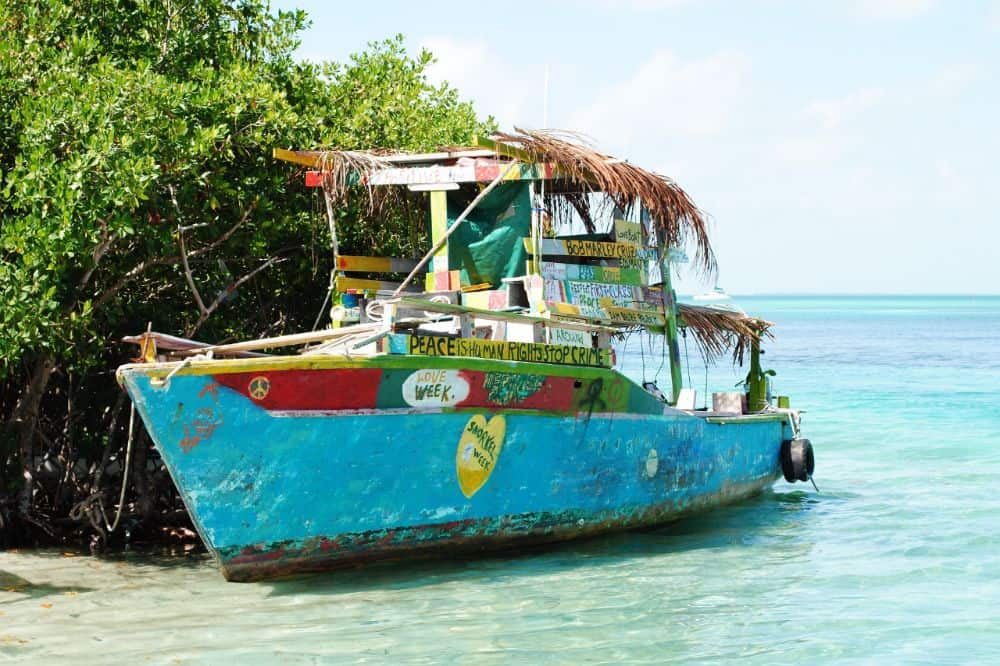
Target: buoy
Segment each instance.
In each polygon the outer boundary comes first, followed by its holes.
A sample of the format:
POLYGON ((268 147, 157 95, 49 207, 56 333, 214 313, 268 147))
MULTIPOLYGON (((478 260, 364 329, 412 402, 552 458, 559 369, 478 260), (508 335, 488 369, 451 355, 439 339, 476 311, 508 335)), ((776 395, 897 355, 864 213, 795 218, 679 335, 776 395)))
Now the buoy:
POLYGON ((791 440, 787 440, 782 443, 780 454, 781 466, 785 480, 789 482, 810 480, 814 471, 815 463, 813 450, 810 440, 803 438, 798 438, 791 440))

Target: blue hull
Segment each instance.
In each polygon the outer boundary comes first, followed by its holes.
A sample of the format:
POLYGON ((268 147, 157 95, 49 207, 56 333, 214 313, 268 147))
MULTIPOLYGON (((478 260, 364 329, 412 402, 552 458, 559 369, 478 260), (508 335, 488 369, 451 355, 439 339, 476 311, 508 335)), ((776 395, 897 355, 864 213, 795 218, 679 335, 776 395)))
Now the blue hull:
MULTIPOLYGON (((220 373, 178 374, 165 387, 152 384, 148 366, 126 366, 119 373, 166 464, 205 543, 216 556, 227 580, 253 580, 353 563, 458 548, 502 548, 524 543, 565 539, 609 531, 662 524, 692 511, 747 497, 772 484, 781 475, 779 449, 791 433, 785 418, 707 419, 668 409, 602 413, 600 403, 569 411, 516 408, 378 407, 367 409, 266 409, 253 398, 219 384, 220 373)), ((328 368, 330 386, 348 392, 349 386, 336 387, 338 368, 328 368)), ((282 370, 271 370, 273 384, 282 370)), ((629 381, 629 391, 642 391, 629 381)))

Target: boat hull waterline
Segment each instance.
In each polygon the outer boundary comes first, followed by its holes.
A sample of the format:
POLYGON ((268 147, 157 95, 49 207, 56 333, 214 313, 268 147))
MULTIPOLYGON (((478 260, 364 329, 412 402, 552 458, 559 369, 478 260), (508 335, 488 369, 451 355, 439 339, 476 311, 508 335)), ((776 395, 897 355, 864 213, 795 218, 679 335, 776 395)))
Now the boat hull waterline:
POLYGON ((228 580, 256 580, 359 563, 473 549, 502 549, 666 523, 693 511, 748 497, 771 485, 781 475, 780 448, 794 434, 787 415, 705 418, 669 408, 615 370, 489 360, 387 356, 359 360, 301 356, 273 359, 195 361, 165 379, 176 364, 123 366, 118 374, 147 427, 200 534, 228 580))

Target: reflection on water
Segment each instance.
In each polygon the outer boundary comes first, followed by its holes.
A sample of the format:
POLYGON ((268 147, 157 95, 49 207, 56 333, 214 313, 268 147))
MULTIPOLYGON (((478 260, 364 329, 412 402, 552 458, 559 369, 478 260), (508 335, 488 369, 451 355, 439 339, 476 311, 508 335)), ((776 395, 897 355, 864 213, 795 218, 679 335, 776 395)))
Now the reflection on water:
MULTIPOLYGON (((0 659, 110 663, 441 662, 474 659, 477 663, 600 662, 690 663, 704 660, 801 663, 852 662, 991 663, 1000 653, 1000 521, 996 509, 996 480, 1000 475, 1000 410, 994 406, 1000 363, 983 351, 1000 347, 1000 300, 959 309, 947 299, 880 303, 878 299, 755 299, 740 305, 780 324, 766 360, 777 368, 779 392, 792 394, 794 405, 809 409, 803 422, 817 449, 817 482, 823 492, 781 482, 758 498, 677 522, 659 530, 616 535, 511 554, 375 567, 259 584, 226 584, 205 554, 170 557, 132 553, 101 559, 50 552, 0 552, 0 659)), ((714 386, 731 386, 739 375, 723 364, 712 370, 714 386)), ((625 363, 641 373, 643 364, 628 356, 625 363)), ((700 386, 703 370, 693 369, 693 382, 700 386)))

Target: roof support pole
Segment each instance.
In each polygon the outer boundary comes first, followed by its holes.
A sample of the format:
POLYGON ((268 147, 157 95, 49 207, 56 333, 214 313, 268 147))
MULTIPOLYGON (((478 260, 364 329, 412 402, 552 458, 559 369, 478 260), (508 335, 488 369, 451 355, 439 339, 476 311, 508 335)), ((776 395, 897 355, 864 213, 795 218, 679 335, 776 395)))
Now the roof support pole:
POLYGON ((440 273, 448 274, 449 270, 447 245, 439 243, 446 235, 448 230, 447 209, 447 190, 434 190, 429 193, 430 201, 431 235, 432 245, 440 248, 433 254, 432 269, 427 273, 425 291, 438 291, 437 278, 440 273))
POLYGON ((664 312, 666 319, 666 328, 665 333, 669 350, 672 391, 672 404, 676 404, 683 386, 683 382, 678 337, 678 317, 676 299, 676 294, 672 287, 671 268, 669 258, 669 250, 665 236, 661 234, 659 240, 659 249, 662 278, 664 312))

